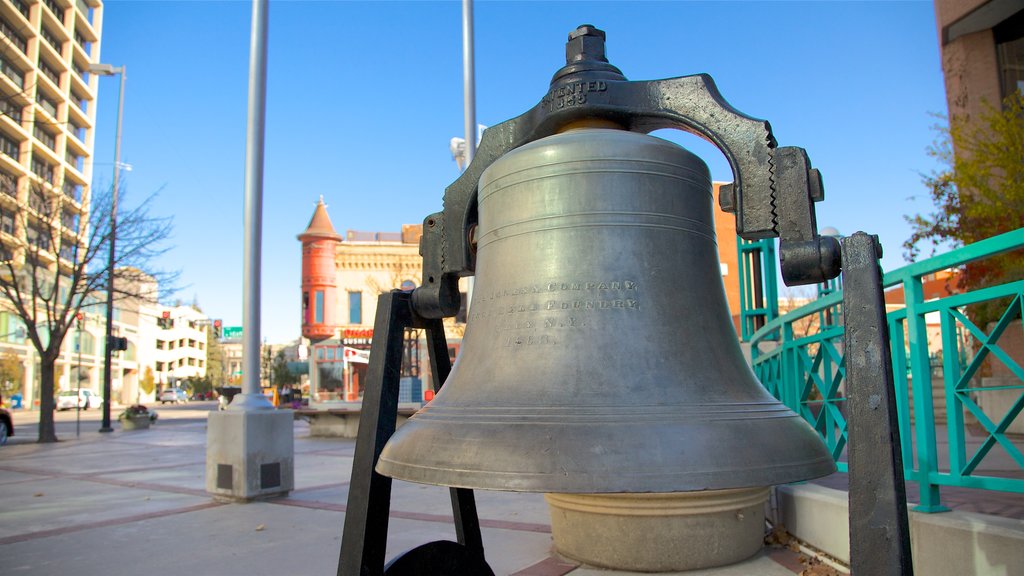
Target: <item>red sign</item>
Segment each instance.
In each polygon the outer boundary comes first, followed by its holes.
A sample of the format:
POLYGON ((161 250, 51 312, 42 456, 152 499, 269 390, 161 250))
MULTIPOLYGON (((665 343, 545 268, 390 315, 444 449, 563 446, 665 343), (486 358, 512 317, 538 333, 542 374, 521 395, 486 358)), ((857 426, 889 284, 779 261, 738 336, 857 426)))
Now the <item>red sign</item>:
POLYGON ((344 338, 349 339, 372 339, 373 335, 373 329, 344 329, 344 338))

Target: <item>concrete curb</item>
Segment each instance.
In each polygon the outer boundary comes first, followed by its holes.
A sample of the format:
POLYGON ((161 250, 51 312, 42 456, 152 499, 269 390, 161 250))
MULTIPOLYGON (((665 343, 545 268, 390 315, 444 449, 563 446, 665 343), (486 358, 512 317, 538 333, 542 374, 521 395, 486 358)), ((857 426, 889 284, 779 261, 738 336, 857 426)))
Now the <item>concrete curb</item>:
MULTIPOLYGON (((1020 574, 1024 566, 1024 520, 958 511, 929 514, 911 511, 909 516, 915 573, 932 576, 1005 575, 1020 574)), ((791 534, 843 562, 849 564, 848 496, 846 492, 811 484, 802 484, 777 487, 778 520, 791 534)))

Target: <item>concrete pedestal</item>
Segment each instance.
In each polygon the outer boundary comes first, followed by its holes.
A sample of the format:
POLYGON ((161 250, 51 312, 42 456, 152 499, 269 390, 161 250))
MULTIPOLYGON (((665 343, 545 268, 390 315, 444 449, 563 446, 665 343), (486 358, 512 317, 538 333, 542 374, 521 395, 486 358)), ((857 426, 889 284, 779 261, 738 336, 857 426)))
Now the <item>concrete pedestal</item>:
POLYGON ((228 410, 210 413, 208 419, 206 473, 206 490, 219 500, 246 501, 286 494, 294 488, 294 447, 293 416, 291 410, 264 410, 236 411, 228 410))
POLYGON ((552 534, 557 552, 589 565, 634 572, 673 572, 721 566, 742 561, 756 554, 763 546, 764 526, 764 508, 769 492, 768 488, 650 494, 546 494, 552 521, 552 534))

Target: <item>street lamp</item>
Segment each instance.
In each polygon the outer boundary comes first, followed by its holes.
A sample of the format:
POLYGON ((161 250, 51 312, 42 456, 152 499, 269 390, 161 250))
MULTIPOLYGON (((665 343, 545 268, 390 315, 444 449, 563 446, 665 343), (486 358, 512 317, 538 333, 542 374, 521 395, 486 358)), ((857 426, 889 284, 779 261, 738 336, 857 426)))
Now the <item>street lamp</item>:
POLYGON ((108 283, 107 287, 103 393, 104 397, 102 423, 99 432, 112 432, 110 410, 112 391, 112 349, 111 344, 112 334, 115 251, 119 177, 121 166, 120 155, 123 112, 123 101, 126 72, 126 66, 116 67, 109 64, 94 63, 88 66, 87 70, 91 73, 101 76, 121 75, 118 100, 118 113, 116 125, 116 135, 110 222, 110 237, 108 261, 108 283))

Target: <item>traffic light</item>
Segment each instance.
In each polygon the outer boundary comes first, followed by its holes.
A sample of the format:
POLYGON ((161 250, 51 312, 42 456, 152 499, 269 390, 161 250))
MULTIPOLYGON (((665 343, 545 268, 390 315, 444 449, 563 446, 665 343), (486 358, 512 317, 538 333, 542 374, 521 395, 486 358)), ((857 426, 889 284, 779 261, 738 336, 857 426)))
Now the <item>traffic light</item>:
POLYGON ((163 311, 160 318, 158 320, 158 326, 162 329, 170 329, 172 324, 171 325, 170 311, 163 311))
POLYGON ((82 330, 84 323, 84 313, 80 311, 76 313, 77 328, 78 330, 82 330))
POLYGON ((222 319, 216 319, 213 323, 213 331, 215 339, 221 339, 222 335, 222 319))
POLYGON ((112 351, 126 351, 128 348, 128 342, 127 338, 123 337, 110 336, 109 346, 112 351))

